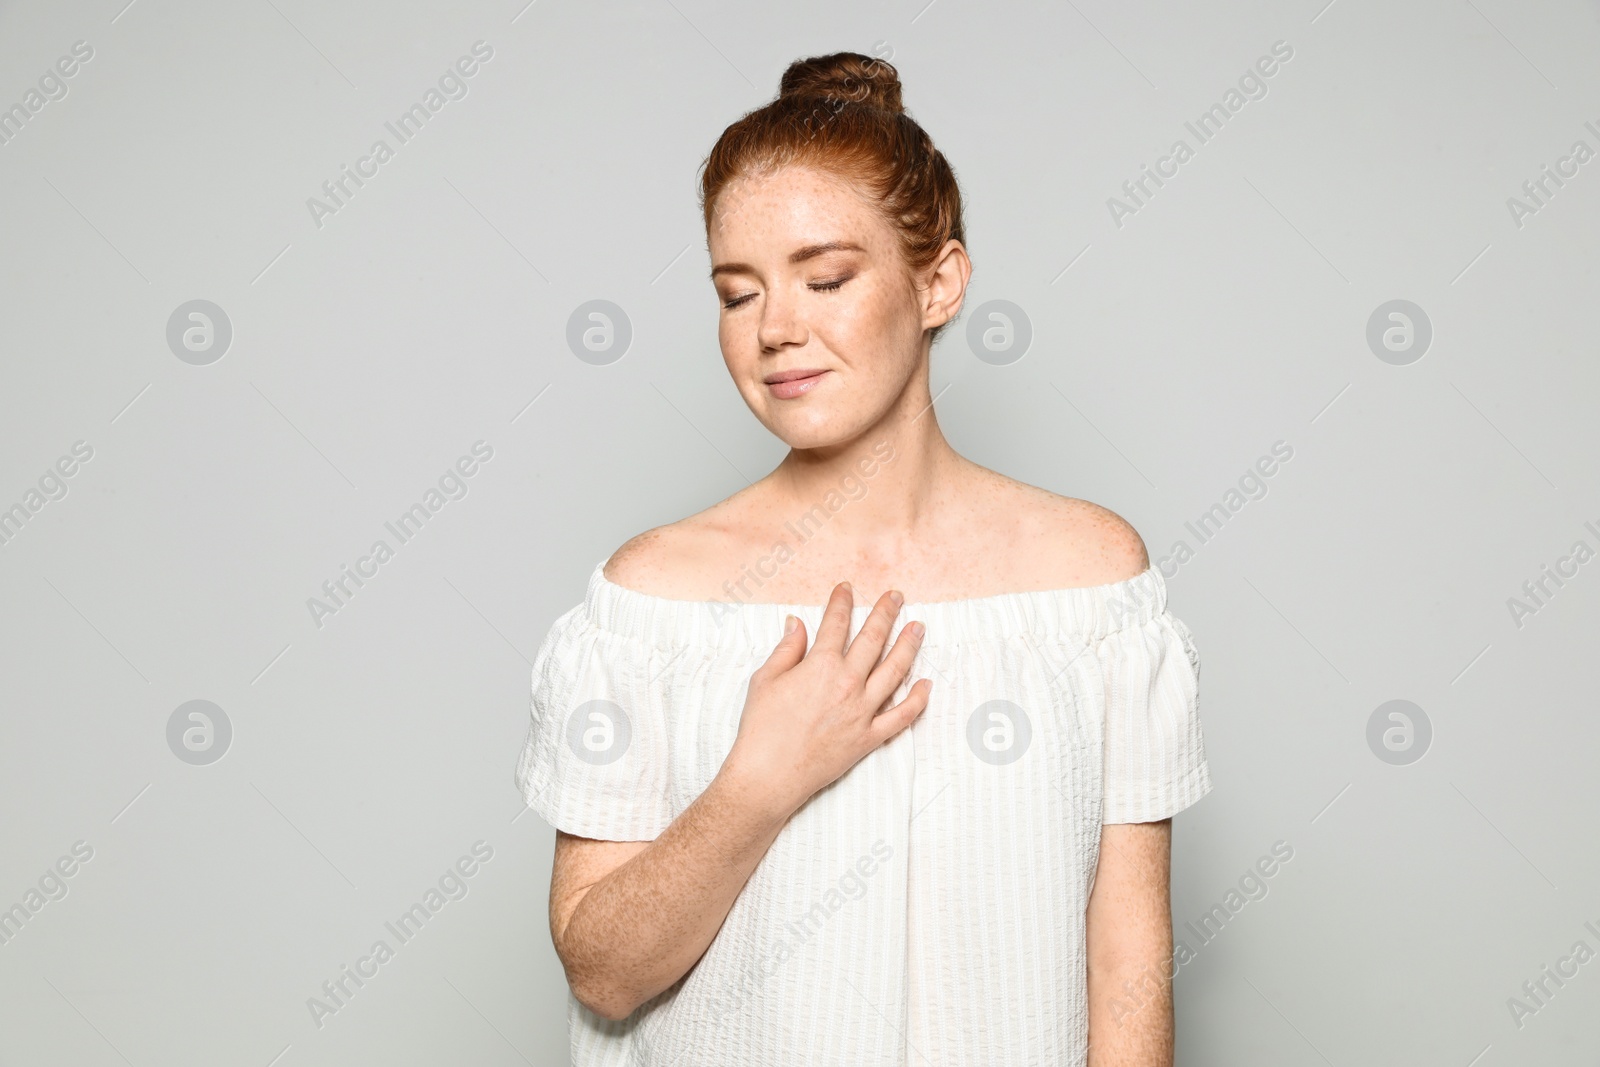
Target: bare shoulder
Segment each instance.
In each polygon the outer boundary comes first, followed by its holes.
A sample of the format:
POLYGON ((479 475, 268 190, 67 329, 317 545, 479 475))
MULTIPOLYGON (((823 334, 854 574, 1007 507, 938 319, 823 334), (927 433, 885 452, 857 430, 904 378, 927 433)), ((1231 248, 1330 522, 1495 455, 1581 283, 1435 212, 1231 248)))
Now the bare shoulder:
POLYGON ((693 599, 684 593, 686 573, 693 574, 700 556, 699 537, 687 519, 643 531, 621 545, 605 563, 602 573, 612 583, 646 594, 677 599, 693 599))
POLYGON ((1062 588, 1102 585, 1123 581, 1143 573, 1150 565, 1146 546, 1134 527, 1114 511, 1089 501, 1063 495, 1007 478, 1001 491, 1012 496, 1019 521, 1019 557, 1037 562, 1039 569, 1049 572, 1039 576, 1049 588, 1062 588))
POLYGON ((703 511, 671 523, 649 529, 626 541, 608 559, 602 571, 605 578, 615 584, 650 595, 683 600, 702 600, 710 576, 720 573, 717 568, 726 561, 733 505, 729 499, 703 511))
POLYGON ((1062 498, 1069 501, 1064 533, 1068 539, 1070 550, 1083 566, 1093 572, 1093 580, 1083 584, 1103 584, 1123 581, 1143 573, 1150 565, 1147 550, 1142 538, 1133 526, 1118 514, 1098 504, 1075 498, 1062 498))

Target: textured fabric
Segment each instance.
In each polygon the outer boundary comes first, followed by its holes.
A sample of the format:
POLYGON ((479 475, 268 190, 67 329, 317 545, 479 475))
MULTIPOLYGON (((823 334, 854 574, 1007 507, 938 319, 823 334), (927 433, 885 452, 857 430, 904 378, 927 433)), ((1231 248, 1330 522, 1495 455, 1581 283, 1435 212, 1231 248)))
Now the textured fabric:
MULTIPOLYGON (((1211 787, 1198 712, 1198 655, 1189 629, 1167 611, 1164 579, 1152 568, 1117 584, 904 605, 885 648, 912 619, 926 623, 925 640, 893 704, 922 676, 934 681, 929 706, 916 722, 800 807, 758 865, 704 956, 683 978, 620 1022, 600 1018, 568 994, 574 1067, 843 1064, 859 1067, 1083 1065, 1087 1044, 1085 918, 1104 823, 1158 821, 1196 803, 1211 787)), ((772 653, 787 612, 801 617, 814 641, 824 606, 682 601, 643 594, 607 580, 596 565, 582 602, 555 620, 533 663, 532 722, 514 777, 527 802, 547 823, 575 835, 612 840, 653 840, 709 785, 734 742, 751 674, 772 653)), ((855 635, 872 608, 856 606, 849 633, 855 635)))

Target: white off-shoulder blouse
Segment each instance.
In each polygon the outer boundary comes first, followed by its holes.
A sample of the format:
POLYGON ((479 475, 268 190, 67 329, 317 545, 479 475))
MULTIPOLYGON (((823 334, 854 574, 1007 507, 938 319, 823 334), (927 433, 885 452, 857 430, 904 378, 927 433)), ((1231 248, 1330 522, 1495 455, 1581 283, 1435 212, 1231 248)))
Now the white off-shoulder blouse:
MULTIPOLYGON (((568 996, 571 1051, 574 1067, 845 1065, 869 1067, 1083 1065, 1087 1046, 1085 913, 1098 858, 1102 823, 1159 821, 1193 804, 1211 790, 1198 707, 1198 654, 1188 628, 1168 611, 1165 581, 1154 568, 1113 584, 904 605, 885 648, 912 619, 925 623, 926 637, 892 704, 921 676, 933 681, 928 707, 914 723, 809 800, 791 818, 754 871, 705 954, 684 977, 621 1021, 606 1020, 568 996)), ((710 784, 734 742, 751 673, 769 657, 789 612, 803 619, 813 640, 825 606, 676 600, 637 592, 606 579, 603 560, 590 575, 584 600, 557 618, 534 658, 530 728, 514 777, 527 803, 551 826, 588 838, 641 841, 656 838, 710 784)), ((872 609, 866 603, 853 611, 852 638, 872 609)))

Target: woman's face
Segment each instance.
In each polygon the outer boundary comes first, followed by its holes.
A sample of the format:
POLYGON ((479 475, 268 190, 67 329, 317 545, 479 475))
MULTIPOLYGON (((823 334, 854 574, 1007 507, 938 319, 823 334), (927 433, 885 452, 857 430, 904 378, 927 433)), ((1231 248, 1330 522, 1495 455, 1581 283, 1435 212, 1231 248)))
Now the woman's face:
POLYGON ((708 239, 713 282, 720 305, 719 342, 727 366, 739 391, 757 418, 787 445, 801 449, 844 443, 868 431, 901 399, 922 365, 923 331, 948 316, 935 314, 930 322, 899 254, 893 231, 872 205, 843 180, 813 168, 794 165, 770 175, 743 178, 726 186, 715 202, 708 239), (772 377, 810 371, 812 376, 784 384, 772 383, 772 377))

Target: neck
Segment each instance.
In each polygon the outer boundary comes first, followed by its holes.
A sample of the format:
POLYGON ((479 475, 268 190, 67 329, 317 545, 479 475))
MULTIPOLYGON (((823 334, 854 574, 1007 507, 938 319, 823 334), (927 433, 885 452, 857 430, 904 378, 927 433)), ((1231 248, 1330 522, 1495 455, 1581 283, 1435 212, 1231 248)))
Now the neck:
POLYGON ((946 441, 929 398, 925 368, 879 422, 852 440, 824 448, 792 449, 768 478, 776 508, 808 536, 819 538, 842 554, 855 558, 900 559, 914 544, 925 544, 946 512, 954 480, 965 462, 946 441))

